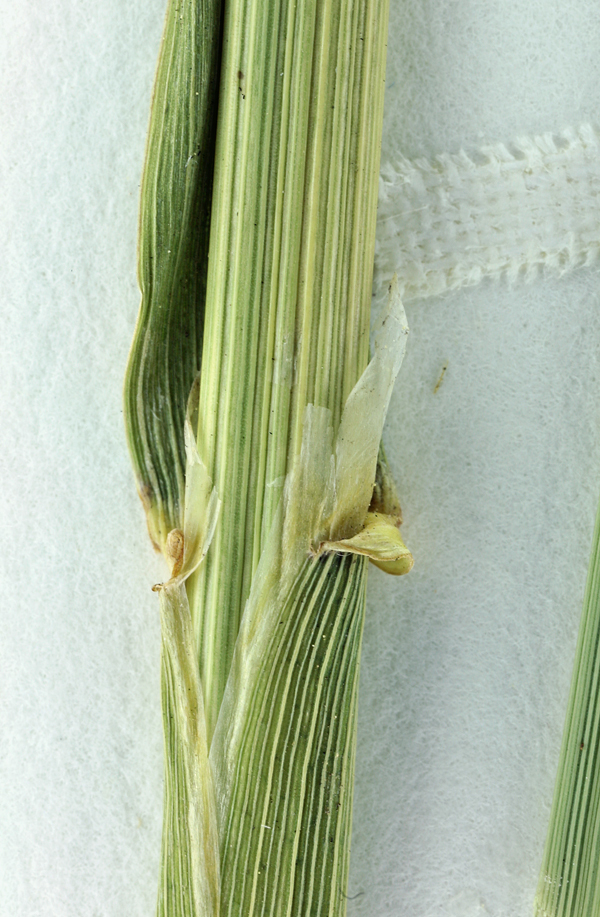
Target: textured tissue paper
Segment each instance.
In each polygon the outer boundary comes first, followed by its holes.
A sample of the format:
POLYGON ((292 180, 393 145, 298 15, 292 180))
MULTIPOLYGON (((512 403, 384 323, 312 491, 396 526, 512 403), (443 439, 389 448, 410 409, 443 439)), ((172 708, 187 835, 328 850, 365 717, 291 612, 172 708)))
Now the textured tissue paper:
MULTIPOLYGON (((15 917, 149 917, 155 906, 162 805, 162 745, 159 687, 159 617, 152 586, 165 572, 150 548, 125 446, 121 403, 122 379, 138 306, 135 267, 138 195, 151 91, 165 1, 0 0, 1 353, 2 607, 0 719, 0 916, 15 917)), ((411 331, 406 358, 393 395, 384 438, 405 511, 403 535, 416 560, 411 575, 395 580, 372 568, 362 667, 349 917, 524 917, 530 915, 546 831, 600 481, 600 295, 595 264, 559 276, 543 269, 529 282, 485 279, 478 285, 405 303, 411 331)), ((392 0, 382 164, 422 159, 477 149, 598 123, 600 96, 600 8, 590 0, 392 0)))

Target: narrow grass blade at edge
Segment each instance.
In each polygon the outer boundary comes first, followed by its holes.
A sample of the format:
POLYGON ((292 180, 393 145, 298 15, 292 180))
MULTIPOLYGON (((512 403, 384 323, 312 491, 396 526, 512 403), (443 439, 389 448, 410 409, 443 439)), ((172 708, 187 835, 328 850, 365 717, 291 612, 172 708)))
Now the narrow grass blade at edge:
POLYGON ((593 536, 591 555, 561 750, 550 819, 535 904, 535 917, 596 917, 600 912, 600 509, 599 505, 593 536))

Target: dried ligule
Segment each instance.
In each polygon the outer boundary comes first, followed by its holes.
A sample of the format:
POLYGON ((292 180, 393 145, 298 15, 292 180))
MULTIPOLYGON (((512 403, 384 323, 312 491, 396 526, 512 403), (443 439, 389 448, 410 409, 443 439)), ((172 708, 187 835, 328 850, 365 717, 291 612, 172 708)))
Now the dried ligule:
POLYGON ((394 517, 385 514, 369 512, 366 516, 364 525, 360 532, 350 538, 337 541, 326 541, 321 543, 316 551, 312 552, 315 558, 329 553, 354 554, 365 556, 385 572, 395 575, 403 575, 411 570, 414 562, 411 553, 402 540, 394 517))
POLYGON ((168 533, 166 544, 166 549, 167 559, 171 566, 171 570, 172 576, 177 576, 181 569, 183 563, 184 551, 184 542, 185 544, 184 533, 179 529, 173 529, 168 533))

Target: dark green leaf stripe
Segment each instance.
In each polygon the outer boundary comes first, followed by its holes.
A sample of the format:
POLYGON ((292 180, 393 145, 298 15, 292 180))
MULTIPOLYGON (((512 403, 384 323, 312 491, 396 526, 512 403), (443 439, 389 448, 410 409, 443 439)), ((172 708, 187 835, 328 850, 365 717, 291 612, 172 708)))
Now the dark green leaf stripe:
POLYGON ((150 533, 155 543, 162 547, 168 530, 181 525, 180 514, 185 464, 183 426, 188 395, 200 365, 203 332, 220 59, 221 0, 170 0, 157 72, 142 185, 138 261, 138 278, 143 298, 128 367, 125 390, 127 434, 140 494, 147 509, 150 533))

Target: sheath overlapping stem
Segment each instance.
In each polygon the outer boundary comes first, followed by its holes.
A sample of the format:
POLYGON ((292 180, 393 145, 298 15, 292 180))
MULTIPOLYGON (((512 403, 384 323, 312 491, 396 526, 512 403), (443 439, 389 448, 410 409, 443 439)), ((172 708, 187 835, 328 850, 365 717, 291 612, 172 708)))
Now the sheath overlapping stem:
POLYGON ((330 555, 322 561, 306 560, 280 609, 278 626, 273 629, 263 667, 252 682, 249 710, 237 754, 233 757, 229 792, 221 816, 222 915, 250 915, 344 915, 348 867, 355 743, 358 670, 364 613, 366 566, 364 558, 330 555))
POLYGON ((223 502, 222 518, 205 564, 188 586, 206 701, 209 737, 214 731, 245 602, 281 496, 282 482, 300 448, 305 406, 310 403, 329 408, 336 428, 346 399, 368 361, 370 308, 387 33, 387 0, 298 0, 233 0, 226 9, 199 414, 198 446, 223 502))
POLYGON ((225 0, 223 28, 217 0, 171 0, 156 86, 143 190, 140 247, 142 307, 128 373, 126 394, 129 440, 151 533, 170 563, 172 578, 161 589, 163 640, 163 702, 167 781, 159 912, 167 917, 343 917, 348 868, 359 660, 364 615, 367 556, 395 574, 408 571, 413 561, 398 535, 399 507, 383 459, 375 472, 381 429, 407 331, 396 292, 375 342, 375 355, 367 368, 387 31, 387 0, 225 0), (184 434, 185 405, 198 365, 201 371, 189 402, 184 434))

